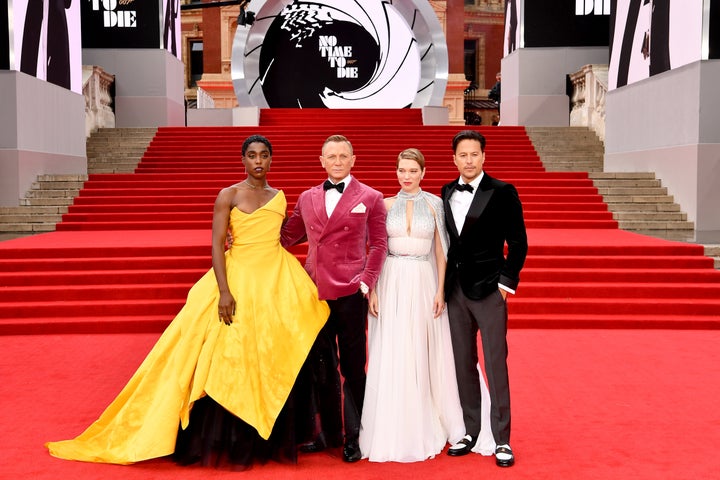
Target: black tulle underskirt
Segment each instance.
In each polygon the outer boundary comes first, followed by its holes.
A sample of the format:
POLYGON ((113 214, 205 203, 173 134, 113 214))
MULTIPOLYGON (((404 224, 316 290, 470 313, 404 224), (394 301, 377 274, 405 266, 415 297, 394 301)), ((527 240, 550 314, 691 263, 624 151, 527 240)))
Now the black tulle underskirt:
POLYGON ((297 440, 294 424, 294 402, 290 399, 285 405, 268 440, 263 439, 252 426, 229 412, 207 395, 194 403, 191 411, 189 425, 185 430, 179 428, 173 460, 182 465, 189 465, 199 463, 205 466, 243 470, 250 468, 255 463, 263 464, 270 460, 292 464, 297 463, 297 440))

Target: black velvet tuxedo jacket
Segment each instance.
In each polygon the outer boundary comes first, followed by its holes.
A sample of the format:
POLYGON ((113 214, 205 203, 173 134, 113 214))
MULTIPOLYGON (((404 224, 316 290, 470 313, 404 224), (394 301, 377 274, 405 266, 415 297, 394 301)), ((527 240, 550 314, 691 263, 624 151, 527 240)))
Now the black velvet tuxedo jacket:
POLYGON ((479 300, 489 295, 498 289, 499 282, 515 291, 519 283, 519 274, 524 264, 528 249, 527 238, 521 203, 516 188, 512 185, 493 178, 485 172, 475 194, 465 220, 462 232, 458 232, 450 205, 450 198, 458 184, 458 179, 442 187, 442 194, 447 228, 450 240, 445 281, 445 295, 448 300, 458 279, 464 294, 470 299, 479 300), (503 251, 506 243, 508 247, 506 257, 503 251))

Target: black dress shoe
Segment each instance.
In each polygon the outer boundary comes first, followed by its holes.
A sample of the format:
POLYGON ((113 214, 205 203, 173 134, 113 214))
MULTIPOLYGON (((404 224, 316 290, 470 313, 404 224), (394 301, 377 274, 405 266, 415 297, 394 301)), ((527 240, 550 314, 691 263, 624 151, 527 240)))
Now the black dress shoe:
POLYGON ((514 455, 509 445, 507 444, 496 447, 495 453, 496 457, 496 465, 500 467, 510 467, 514 465, 514 455))
POLYGON ((317 440, 313 441, 301 444, 298 448, 300 452, 307 453, 315 453, 323 451, 326 447, 323 442, 317 440))
POLYGON ((343 459, 345 462, 352 463, 359 461, 361 458, 361 452, 357 443, 347 443, 343 448, 343 459))
POLYGON ((468 434, 457 443, 453 445, 448 449, 447 454, 450 456, 463 456, 470 453, 475 444, 477 440, 468 434))

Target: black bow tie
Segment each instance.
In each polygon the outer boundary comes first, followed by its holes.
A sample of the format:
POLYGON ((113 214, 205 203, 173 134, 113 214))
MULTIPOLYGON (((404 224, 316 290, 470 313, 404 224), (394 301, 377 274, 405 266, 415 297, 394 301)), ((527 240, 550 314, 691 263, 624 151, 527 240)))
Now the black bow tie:
POLYGON ((468 184, 459 184, 456 186, 456 190, 459 191, 466 191, 473 194, 474 188, 472 185, 468 184))
POLYGON ((323 189, 326 191, 332 189, 337 189, 338 193, 343 193, 345 185, 343 181, 337 184, 333 184, 330 180, 326 180, 323 185, 323 189))

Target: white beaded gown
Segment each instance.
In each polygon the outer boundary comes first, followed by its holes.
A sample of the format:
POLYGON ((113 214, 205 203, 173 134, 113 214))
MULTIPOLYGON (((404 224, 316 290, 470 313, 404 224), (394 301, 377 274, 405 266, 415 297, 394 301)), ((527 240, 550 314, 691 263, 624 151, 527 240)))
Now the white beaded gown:
MULTIPOLYGON (((378 295, 378 317, 370 316, 368 327, 368 371, 360 437, 360 449, 364 458, 374 461, 414 462, 431 458, 440 453, 447 443, 455 443, 466 434, 457 388, 447 311, 437 318, 433 317, 432 305, 437 288, 437 273, 434 260, 434 238, 436 225, 441 233, 443 248, 447 250, 442 202, 438 197, 423 191, 411 196, 401 191, 387 214, 388 254, 376 287, 378 295), (407 202, 414 202, 412 222, 408 233, 406 214, 407 202)), ((490 402, 485 381, 481 378, 483 401, 483 429, 474 451, 487 455, 493 454, 495 445, 490 428, 490 402)))

